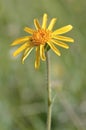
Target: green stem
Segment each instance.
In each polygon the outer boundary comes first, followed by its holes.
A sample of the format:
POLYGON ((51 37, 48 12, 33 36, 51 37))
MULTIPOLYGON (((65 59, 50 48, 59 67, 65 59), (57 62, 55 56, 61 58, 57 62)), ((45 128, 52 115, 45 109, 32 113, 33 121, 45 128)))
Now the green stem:
POLYGON ((51 130, 51 90, 50 83, 50 79, 49 75, 50 77, 49 72, 49 64, 48 53, 46 51, 46 60, 47 74, 47 88, 48 102, 48 107, 47 120, 47 130, 51 130))

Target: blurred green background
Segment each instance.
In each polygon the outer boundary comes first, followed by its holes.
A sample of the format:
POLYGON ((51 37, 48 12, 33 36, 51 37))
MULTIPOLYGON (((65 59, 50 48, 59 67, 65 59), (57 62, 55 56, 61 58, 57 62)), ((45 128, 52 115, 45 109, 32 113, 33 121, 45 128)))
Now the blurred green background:
POLYGON ((50 49, 49 53, 50 59, 50 76, 51 80, 52 92, 53 96, 56 95, 56 100, 54 101, 52 113, 52 130, 86 130, 86 37, 86 0, 0 0, 0 130, 46 130, 47 104, 46 81, 46 66, 45 62, 41 62, 40 70, 34 70, 34 59, 35 61, 34 50, 26 60, 24 65, 21 64, 21 55, 15 58, 11 55, 16 48, 17 47, 10 47, 10 45, 16 38, 24 36, 28 34, 23 31, 24 26, 28 26, 34 29, 33 20, 34 18, 38 18, 42 22, 42 17, 44 13, 47 13, 49 17, 49 20, 54 17, 57 17, 57 22, 54 29, 60 28, 65 25, 72 24, 74 27, 74 29, 66 35, 71 37, 75 39, 75 44, 68 43, 71 49, 67 50, 60 48, 62 55, 61 57, 56 56, 50 49))

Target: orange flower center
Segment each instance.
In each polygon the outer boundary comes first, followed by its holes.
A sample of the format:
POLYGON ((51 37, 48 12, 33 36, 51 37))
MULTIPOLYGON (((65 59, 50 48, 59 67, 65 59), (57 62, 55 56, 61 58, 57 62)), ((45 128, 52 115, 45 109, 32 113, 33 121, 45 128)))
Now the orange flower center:
POLYGON ((51 38, 51 33, 52 35, 51 31, 42 29, 40 29, 36 31, 35 30, 32 36, 32 41, 35 46, 39 46, 38 45, 47 43, 51 38))

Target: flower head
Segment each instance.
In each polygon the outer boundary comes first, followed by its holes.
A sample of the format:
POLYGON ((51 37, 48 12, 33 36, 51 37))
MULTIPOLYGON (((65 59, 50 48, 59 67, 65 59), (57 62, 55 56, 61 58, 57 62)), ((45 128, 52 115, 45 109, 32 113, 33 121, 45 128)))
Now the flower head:
POLYGON ((11 44, 12 46, 17 45, 21 45, 13 54, 13 56, 16 56, 23 51, 24 51, 24 53, 22 59, 22 63, 24 63, 24 61, 33 49, 35 48, 36 54, 35 64, 35 68, 39 68, 40 63, 40 59, 44 61, 46 60, 45 52, 46 48, 46 46, 50 47, 59 57, 61 55, 60 51, 56 48, 57 45, 64 48, 68 49, 69 47, 65 42, 64 44, 64 40, 66 42, 73 42, 75 41, 71 38, 60 35, 70 31, 73 28, 72 25, 68 25, 54 31, 52 31, 54 25, 56 21, 56 18, 53 18, 50 22, 49 26, 47 28, 47 14, 44 14, 43 16, 42 27, 40 24, 38 20, 36 19, 34 19, 34 23, 36 30, 32 29, 28 27, 25 27, 24 30, 26 32, 30 34, 30 35, 22 37, 16 40, 11 44))

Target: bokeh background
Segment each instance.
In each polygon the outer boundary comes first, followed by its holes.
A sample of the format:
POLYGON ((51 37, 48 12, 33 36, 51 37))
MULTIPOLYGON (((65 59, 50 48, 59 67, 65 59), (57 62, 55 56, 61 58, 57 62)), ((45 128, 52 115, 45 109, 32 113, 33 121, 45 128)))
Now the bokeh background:
POLYGON ((21 64, 21 54, 15 58, 11 55, 16 48, 17 47, 10 47, 11 42, 19 37, 27 35, 23 30, 24 27, 27 26, 34 28, 33 21, 34 18, 38 18, 41 23, 43 14, 46 13, 48 14, 49 20, 54 17, 57 17, 57 22, 55 25, 55 29, 70 24, 74 25, 74 29, 66 35, 71 37, 75 39, 75 43, 68 43, 71 49, 67 50, 59 48, 62 54, 61 58, 57 56, 50 50, 49 52, 50 62, 50 81, 52 89, 52 95, 54 96, 56 95, 52 110, 52 130, 86 130, 86 1, 84 0, 0 0, 0 130, 46 130, 47 107, 47 103, 46 80, 46 63, 42 62, 39 70, 34 70, 34 59, 35 61, 34 50, 26 60, 24 65, 21 64))

